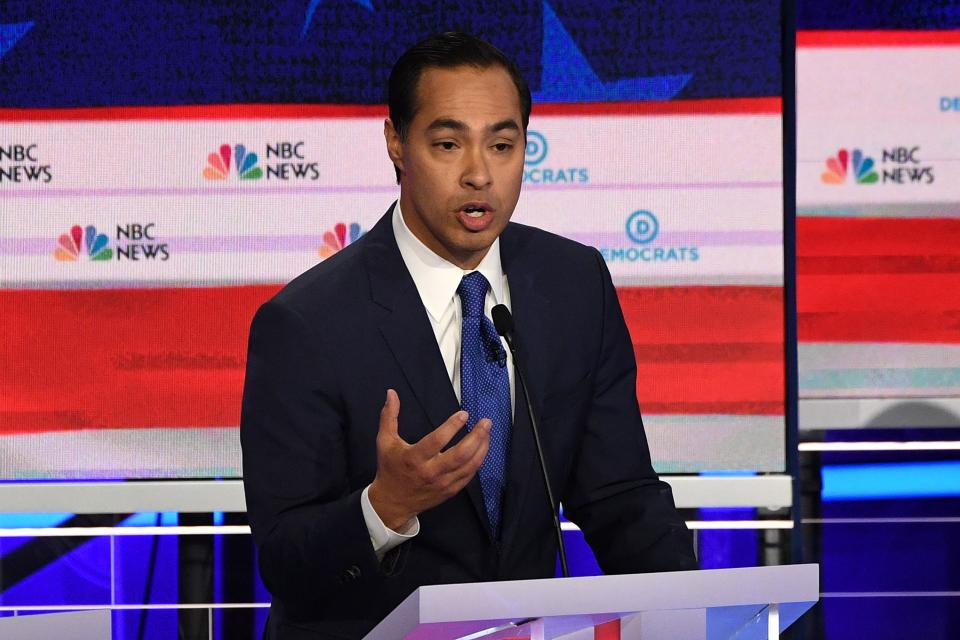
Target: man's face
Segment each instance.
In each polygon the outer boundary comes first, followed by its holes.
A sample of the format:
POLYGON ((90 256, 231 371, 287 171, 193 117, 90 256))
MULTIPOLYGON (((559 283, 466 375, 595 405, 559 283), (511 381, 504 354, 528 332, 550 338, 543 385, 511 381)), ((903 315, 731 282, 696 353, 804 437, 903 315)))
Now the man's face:
POLYGON ((401 208, 406 224, 418 239, 437 254, 464 269, 475 268, 507 224, 518 201, 522 177, 525 142, 518 91, 506 70, 498 66, 481 69, 465 66, 447 69, 430 67, 421 74, 417 88, 417 111, 409 127, 406 140, 401 142, 389 120, 384 125, 389 155, 401 172, 401 208))

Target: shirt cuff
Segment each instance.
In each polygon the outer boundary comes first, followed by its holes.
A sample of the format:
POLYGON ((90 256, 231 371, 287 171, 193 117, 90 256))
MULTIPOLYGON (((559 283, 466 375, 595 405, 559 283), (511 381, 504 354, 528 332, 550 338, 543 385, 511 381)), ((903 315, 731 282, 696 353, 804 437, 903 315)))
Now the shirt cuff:
POLYGON ((371 503, 368 494, 370 487, 369 484, 361 493, 361 505, 364 518, 371 542, 378 560, 382 560, 383 556, 393 548, 417 535, 419 531, 419 521, 416 516, 406 523, 400 531, 395 531, 387 527, 376 512, 371 503))

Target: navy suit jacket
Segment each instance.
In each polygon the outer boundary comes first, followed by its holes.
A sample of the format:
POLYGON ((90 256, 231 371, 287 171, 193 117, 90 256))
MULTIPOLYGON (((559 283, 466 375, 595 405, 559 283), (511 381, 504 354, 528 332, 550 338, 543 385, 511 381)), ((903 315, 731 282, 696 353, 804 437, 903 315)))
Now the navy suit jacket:
MULTIPOLYGON (((399 434, 410 443, 418 441, 459 409, 428 316, 397 248, 389 211, 364 237, 294 280, 258 311, 251 326, 241 425, 245 490, 250 523, 259 552, 261 576, 273 596, 268 638, 360 638, 417 587, 429 584, 553 577, 557 549, 522 392, 517 388, 500 541, 490 538, 477 477, 459 495, 420 515, 420 535, 392 550, 378 563, 360 507, 360 493, 374 479, 379 415, 388 388, 395 388, 400 397, 399 434)), ((634 352, 609 273, 598 251, 543 231, 511 222, 500 236, 502 266, 508 278, 519 358, 525 368, 554 492, 570 520, 579 525, 605 573, 696 569, 690 534, 675 509, 669 485, 659 480, 652 467, 637 402, 634 352)))

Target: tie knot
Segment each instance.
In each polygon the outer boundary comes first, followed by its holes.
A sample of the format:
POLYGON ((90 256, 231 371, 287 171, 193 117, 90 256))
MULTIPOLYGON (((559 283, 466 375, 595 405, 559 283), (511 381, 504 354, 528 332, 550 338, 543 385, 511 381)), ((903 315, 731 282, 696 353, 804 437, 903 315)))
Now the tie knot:
POLYGON ((485 297, 490 285, 482 273, 475 271, 468 274, 463 277, 459 286, 457 292, 461 299, 463 313, 464 317, 475 317, 483 315, 483 310, 485 297))

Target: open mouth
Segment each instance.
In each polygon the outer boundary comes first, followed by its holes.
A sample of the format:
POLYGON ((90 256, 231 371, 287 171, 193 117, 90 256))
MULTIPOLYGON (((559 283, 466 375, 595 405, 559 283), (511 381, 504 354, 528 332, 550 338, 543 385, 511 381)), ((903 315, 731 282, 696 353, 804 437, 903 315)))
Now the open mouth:
POLYGON ((481 201, 477 201, 464 204, 459 211, 461 223, 470 231, 476 232, 485 230, 493 222, 493 209, 487 202, 481 201))
POLYGON ((464 213, 471 217, 482 217, 487 211, 486 207, 478 206, 474 206, 470 205, 463 209, 464 213))

